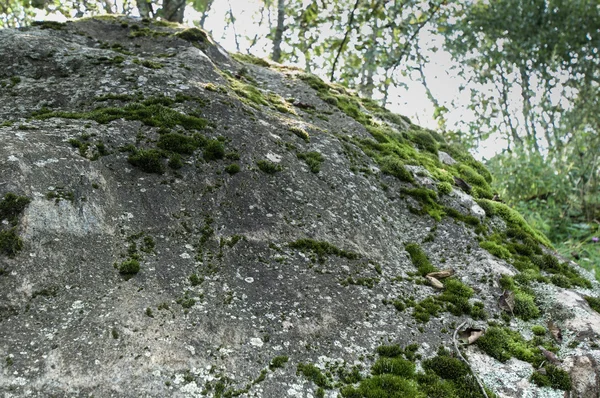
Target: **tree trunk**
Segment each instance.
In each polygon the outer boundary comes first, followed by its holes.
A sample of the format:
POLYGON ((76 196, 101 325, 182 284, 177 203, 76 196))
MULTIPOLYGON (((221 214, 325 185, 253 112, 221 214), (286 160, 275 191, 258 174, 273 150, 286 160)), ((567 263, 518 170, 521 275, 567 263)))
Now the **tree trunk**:
POLYGON ((199 24, 201 28, 204 28, 204 25, 209 12, 213 3, 213 0, 208 0, 206 3, 205 8, 203 11, 199 24))
POLYGON ((137 7, 140 15, 143 18, 151 18, 153 14, 152 6, 150 2, 151 1, 143 0, 136 0, 137 7))
POLYGON ((174 22, 183 23, 184 13, 186 4, 186 0, 163 0, 162 14, 162 18, 168 21, 174 22))
POLYGON ((273 52, 272 59, 276 62, 280 62, 281 56, 281 44, 285 28, 284 24, 285 18, 285 0, 278 0, 278 4, 277 25, 273 42, 273 52))

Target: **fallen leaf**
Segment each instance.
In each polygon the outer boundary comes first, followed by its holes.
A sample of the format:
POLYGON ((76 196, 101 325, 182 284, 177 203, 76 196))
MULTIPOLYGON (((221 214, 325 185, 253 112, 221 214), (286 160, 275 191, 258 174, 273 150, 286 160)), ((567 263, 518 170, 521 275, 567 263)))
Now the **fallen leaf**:
POLYGON ((541 352, 547 360, 554 364, 557 364, 561 362, 556 355, 552 352, 546 349, 542 346, 538 346, 541 352))
POLYGON ((513 315, 514 315, 513 310, 514 310, 515 300, 515 296, 514 292, 505 289, 499 299, 499 307, 503 310, 508 311, 513 315))
POLYGON ((555 323, 550 320, 549 320, 547 324, 549 330, 551 334, 555 341, 560 342, 562 342, 562 333, 560 329, 555 323))
POLYGON ((485 330, 478 328, 467 328, 459 333, 460 337, 460 340, 464 343, 469 345, 472 344, 480 338, 485 332, 485 330))
POLYGON ((443 289, 444 287, 444 285, 437 279, 428 275, 427 275, 424 277, 428 280, 432 287, 433 287, 437 289, 443 289))
POLYGON ((447 270, 443 270, 435 272, 428 273, 426 276, 435 278, 440 279, 448 277, 454 275, 455 271, 452 269, 445 269, 447 270))

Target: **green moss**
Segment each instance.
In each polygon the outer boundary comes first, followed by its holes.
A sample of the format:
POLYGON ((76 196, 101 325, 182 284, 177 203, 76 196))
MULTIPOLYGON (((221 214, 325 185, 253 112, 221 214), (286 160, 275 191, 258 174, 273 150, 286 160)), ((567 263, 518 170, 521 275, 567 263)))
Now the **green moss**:
POLYGON ((430 296, 415 305, 413 312, 413 317, 418 321, 422 323, 427 323, 432 316, 437 318, 439 312, 443 311, 443 307, 435 298, 430 296))
POLYGON ((307 251, 315 253, 317 255, 319 262, 323 263, 325 260, 327 255, 333 255, 350 259, 357 259, 360 257, 357 253, 340 249, 326 241, 318 241, 311 239, 300 239, 289 243, 290 248, 297 249, 303 251, 307 251))
POLYGON ((221 141, 212 139, 206 142, 204 146, 203 153, 203 158, 208 161, 213 161, 223 159, 225 155, 225 150, 224 145, 221 141))
POLYGON ((192 154, 201 144, 194 138, 177 133, 168 133, 160 135, 157 145, 158 147, 165 150, 175 152, 181 154, 192 154))
POLYGON ((398 345, 383 345, 378 347, 377 348, 377 353, 382 357, 393 358, 398 357, 404 354, 404 350, 398 345))
POLYGON ((16 232, 16 226, 7 230, 0 231, 0 253, 1 253, 10 257, 14 257, 18 252, 22 250, 23 246, 23 242, 16 232))
POLYGON ((238 61, 252 64, 264 67, 270 67, 270 63, 268 61, 250 54, 234 53, 236 54, 232 54, 232 57, 238 61))
POLYGON ((205 128, 207 124, 207 120, 194 116, 186 115, 169 108, 161 103, 172 103, 173 99, 169 101, 161 99, 159 102, 155 96, 146 100, 142 103, 135 102, 130 103, 123 107, 100 107, 88 112, 74 112, 54 111, 44 108, 33 115, 36 119, 46 119, 56 117, 72 119, 80 119, 93 120, 101 124, 105 124, 117 119, 134 120, 140 121, 147 126, 158 127, 169 129, 179 125, 188 130, 199 130, 205 128))
POLYGON ((493 255, 501 259, 510 260, 512 256, 509 250, 505 247, 499 244, 494 241, 483 241, 479 243, 480 247, 486 250, 493 255))
POLYGON ((531 295, 521 291, 515 292, 515 297, 514 314, 522 319, 526 321, 532 319, 538 318, 541 313, 534 300, 534 297, 531 295))
POLYGON ((304 160, 309 167, 312 173, 317 173, 320 171, 321 164, 324 160, 323 156, 319 152, 313 151, 311 152, 298 153, 297 156, 300 159, 304 160))
POLYGON ((546 333, 546 329, 544 326, 538 325, 534 325, 531 329, 534 335, 539 336, 544 336, 546 333))
POLYGON ((424 150, 432 153, 436 155, 438 154, 438 147, 439 145, 435 139, 431 135, 428 131, 424 130, 417 130, 412 133, 412 141, 420 148, 424 150))
POLYGON ((62 22, 52 21, 33 21, 31 26, 40 27, 40 29, 43 29, 62 30, 66 27, 66 23, 62 22))
POLYGON ((256 163, 259 169, 264 172, 268 174, 274 174, 278 172, 283 170, 282 166, 278 164, 272 162, 268 160, 260 160, 256 162, 256 163))
POLYGON ((0 203, 0 221, 7 220, 10 224, 14 226, 17 224, 19 215, 24 211, 25 207, 29 204, 31 200, 25 196, 19 196, 11 192, 7 192, 4 196, 0 203))
POLYGON ((320 78, 314 75, 310 74, 302 74, 298 76, 300 77, 299 78, 304 81, 312 88, 319 92, 322 92, 327 91, 330 89, 330 85, 326 83, 320 78))
POLYGON ((139 168, 143 171, 148 173, 163 174, 165 171, 165 164, 163 160, 165 155, 162 151, 154 149, 150 149, 146 150, 137 150, 133 153, 128 156, 128 162, 134 166, 139 168))
POLYGON ((519 232, 524 236, 529 237, 547 247, 551 248, 552 246, 549 240, 541 233, 533 229, 524 219, 519 213, 502 203, 480 198, 477 202, 484 210, 489 217, 497 215, 503 219, 506 223, 508 228, 512 229, 519 232))
POLYGON ((277 356, 270 361, 269 368, 270 370, 274 370, 279 368, 283 368, 288 361, 289 360, 288 356, 280 355, 282 356, 277 356))
POLYGON ((188 278, 192 286, 197 286, 203 283, 204 281, 204 277, 201 277, 196 274, 192 274, 188 278))
POLYGON ((472 307, 468 300, 472 297, 474 293, 473 289, 456 279, 449 279, 444 282, 444 290, 438 298, 438 300, 448 303, 446 310, 457 316, 464 314, 471 314, 472 307))
POLYGON ((437 184, 438 193, 441 195, 446 195, 450 194, 452 190, 452 186, 450 183, 446 182, 441 182, 437 184))
POLYGON ((128 259, 119 264, 118 269, 120 274, 127 275, 133 275, 137 274, 140 270, 140 264, 138 260, 134 259, 128 259))
POLYGON ((464 377, 470 374, 468 366, 457 358, 454 358, 447 355, 438 355, 436 357, 423 361, 422 365, 425 370, 430 370, 442 378, 450 380, 456 380, 464 377))
POLYGON ((414 243, 410 243, 405 246, 405 249, 409 254, 413 263, 417 267, 418 275, 424 276, 428 273, 438 271, 438 269, 431 264, 427 257, 418 244, 414 243))
POLYGON ((131 25, 130 29, 129 38, 146 37, 154 38, 157 37, 165 37, 171 35, 169 32, 152 29, 145 27, 141 27, 141 28, 137 25, 131 25))
POLYGON ((402 181, 413 183, 414 179, 412 175, 404 166, 403 162, 396 157, 392 156, 386 156, 378 160, 382 172, 385 174, 391 175, 397 178, 402 181))
POLYGON ((205 43, 209 41, 206 33, 200 29, 196 28, 189 28, 175 34, 175 36, 187 41, 194 43, 196 42, 205 43))
POLYGON ((309 380, 313 382, 318 386, 324 388, 330 388, 330 384, 327 378, 321 371, 319 368, 312 364, 299 363, 297 366, 297 374, 301 374, 309 380))
POLYGON ((415 371, 415 365, 414 363, 403 358, 398 357, 394 358, 382 357, 377 360, 373 365, 370 372, 374 375, 388 374, 392 374, 406 378, 413 378, 415 371))
POLYGON ((245 99, 245 103, 255 108, 259 105, 264 105, 268 106, 269 104, 262 92, 257 88, 250 84, 247 84, 237 80, 230 78, 228 80, 233 91, 237 94, 243 99, 245 99))
POLYGON ((308 133, 302 128, 297 126, 289 126, 288 130, 306 142, 310 142, 310 137, 308 133))
POLYGON ((600 313, 600 298, 589 296, 584 296, 585 299, 590 307, 597 312, 600 313))
POLYGON ((174 153, 169 156, 168 166, 172 169, 177 170, 183 167, 183 161, 181 155, 177 153, 174 153))
POLYGON ((535 371, 532 375, 530 379, 532 382, 541 387, 549 387, 565 391, 570 391, 572 388, 572 384, 571 379, 569 373, 551 364, 547 364, 544 366, 545 374, 539 371, 535 371))
POLYGON ((425 398, 424 394, 419 392, 417 383, 413 380, 408 380, 404 378, 390 374, 381 374, 383 375, 374 376, 363 380, 355 391, 357 391, 357 393, 349 389, 342 393, 342 397, 388 398, 425 398))
POLYGON ((237 173, 241 170, 239 165, 234 163, 235 164, 231 164, 225 167, 225 171, 229 174, 232 175, 237 173))
POLYGON ((143 60, 135 59, 132 61, 134 64, 138 64, 150 69, 162 69, 165 65, 161 63, 148 60, 143 60))

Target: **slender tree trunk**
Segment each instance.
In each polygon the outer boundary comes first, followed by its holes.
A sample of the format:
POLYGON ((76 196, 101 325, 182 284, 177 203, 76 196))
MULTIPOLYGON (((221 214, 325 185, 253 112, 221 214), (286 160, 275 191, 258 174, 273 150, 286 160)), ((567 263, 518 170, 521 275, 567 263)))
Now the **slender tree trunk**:
POLYGON ((213 3, 213 0, 208 0, 206 3, 206 5, 199 22, 200 27, 203 28, 207 17, 213 3))
POLYGON ((240 47, 238 35, 235 27, 235 23, 236 19, 233 13, 232 7, 230 1, 228 1, 229 9, 229 15, 234 35, 234 39, 236 46, 236 50, 239 54, 240 50, 240 47))
POLYGON ((162 18, 168 21, 174 22, 183 23, 184 14, 186 2, 186 0, 163 0, 162 14, 162 18))
POLYGON ((104 0, 103 2, 102 0, 102 5, 107 14, 113 14, 115 9, 114 2, 111 0, 104 0))
POLYGON ((360 93, 365 97, 371 99, 375 88, 373 76, 377 67, 375 59, 376 59, 377 45, 377 38, 379 31, 379 27, 376 18, 372 27, 371 25, 372 30, 371 39, 371 45, 365 55, 364 62, 362 68, 362 80, 359 89, 360 93))
POLYGON ((285 20, 285 0, 278 0, 277 26, 275 31, 275 35, 273 41, 273 50, 272 59, 276 62, 280 62, 281 56, 281 44, 285 28, 284 24, 285 20))
POLYGON ((330 75, 330 81, 334 82, 336 67, 337 69, 337 64, 340 57, 345 48, 348 41, 351 33, 354 29, 353 25, 356 11, 361 0, 356 0, 353 8, 350 14, 348 23, 346 31, 343 39, 339 47, 335 58, 333 63, 330 75))
POLYGON ((140 15, 143 18, 152 18, 154 13, 150 1, 146 0, 136 0, 137 7, 140 15))

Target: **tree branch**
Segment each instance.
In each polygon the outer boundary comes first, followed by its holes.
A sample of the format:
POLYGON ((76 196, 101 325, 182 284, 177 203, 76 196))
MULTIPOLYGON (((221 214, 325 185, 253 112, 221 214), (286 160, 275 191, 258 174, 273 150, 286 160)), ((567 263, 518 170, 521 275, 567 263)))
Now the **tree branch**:
POLYGON ((330 81, 334 81, 336 67, 340 56, 349 38, 349 36, 353 29, 353 24, 355 13, 361 0, 356 0, 356 1, 352 10, 347 27, 347 29, 341 44, 340 44, 339 48, 333 63, 330 75, 330 81))

